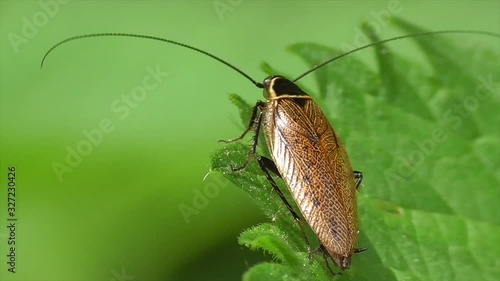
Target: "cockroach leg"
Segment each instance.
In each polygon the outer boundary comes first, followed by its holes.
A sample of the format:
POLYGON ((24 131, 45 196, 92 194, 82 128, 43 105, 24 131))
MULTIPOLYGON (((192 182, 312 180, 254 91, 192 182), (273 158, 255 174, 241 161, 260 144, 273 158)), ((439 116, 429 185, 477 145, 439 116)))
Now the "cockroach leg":
MULTIPOLYGON (((252 149, 245 163, 241 167, 235 168, 231 166, 232 171, 235 172, 240 171, 246 169, 249 164, 254 159, 256 155, 256 151, 258 143, 259 136, 262 122, 262 113, 261 111, 258 115, 258 116, 253 116, 252 120, 253 120, 250 125, 255 128, 255 133, 253 139, 252 149)), ((254 108, 254 111, 255 115, 256 115, 257 110, 260 106, 264 105, 264 103, 259 101, 254 108)), ((245 131, 245 133, 243 135, 247 133, 245 131)), ((248 128, 247 131, 249 130, 248 128)))
POLYGON ((325 245, 320 245, 320 247, 318 249, 322 254, 323 259, 326 265, 326 266, 333 276, 334 275, 340 274, 342 273, 338 273, 334 272, 330 265, 328 261, 328 259, 330 256, 328 253, 328 252, 324 246, 325 245))
MULTIPOLYGON (((321 244, 314 252, 317 253, 321 253, 326 265, 328 269, 333 275, 337 275, 338 274, 342 275, 342 273, 335 273, 330 266, 330 262, 329 264, 328 259, 330 256, 328 253, 328 252, 324 246, 324 245, 321 244)), ((367 250, 367 248, 356 248, 354 251, 354 253, 361 253, 367 250)), ((313 257, 309 256, 310 259, 313 259, 311 258, 313 257)))
POLYGON ((329 261, 329 257, 331 260, 331 257, 323 244, 321 244, 317 249, 309 254, 309 259, 312 260, 312 254, 321 254, 326 266, 333 276, 334 275, 342 275, 342 273, 338 273, 334 272, 330 265, 329 261))
POLYGON ((219 140, 219 142, 226 143, 226 144, 235 142, 240 140, 244 138, 249 131, 253 130, 255 126, 258 121, 258 117, 260 120, 260 116, 261 115, 257 116, 259 108, 261 108, 264 104, 264 102, 260 101, 258 101, 253 108, 253 109, 249 124, 247 127, 247 129, 243 132, 241 136, 233 139, 227 140, 219 140))
POLYGON ((354 171, 354 176, 356 183, 356 189, 359 190, 359 188, 362 182, 363 177, 363 173, 359 171, 354 171))
POLYGON ((304 223, 300 216, 297 214, 291 205, 287 200, 281 190, 277 184, 274 180, 269 172, 270 171, 276 175, 281 178, 281 176, 275 164, 271 159, 261 156, 257 160, 267 179, 270 183, 272 185, 273 189, 279 196, 286 206, 291 213, 294 219, 298 224, 300 228, 306 242, 308 252, 310 252, 311 247, 304 228, 303 223, 304 223))

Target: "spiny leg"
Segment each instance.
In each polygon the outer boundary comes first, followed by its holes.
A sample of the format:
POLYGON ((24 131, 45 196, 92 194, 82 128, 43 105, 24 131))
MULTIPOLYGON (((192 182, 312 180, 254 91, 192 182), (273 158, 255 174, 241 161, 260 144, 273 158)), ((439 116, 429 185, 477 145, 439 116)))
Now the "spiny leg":
MULTIPOLYGON (((255 133, 253 138, 253 142, 252 149, 246 161, 242 166, 237 168, 231 167, 232 171, 234 172, 244 170, 255 157, 257 148, 260 131, 261 126, 262 122, 262 112, 260 112, 258 116, 253 118, 254 122, 255 123, 250 125, 255 126, 255 133)), ((255 108, 257 108, 264 103, 258 102, 254 108, 254 112, 256 112, 255 108)))
POLYGON ((356 189, 359 190, 359 188, 362 182, 363 177, 363 173, 359 171, 354 171, 354 176, 356 183, 356 189))
MULTIPOLYGON (((342 273, 335 273, 330 266, 330 263, 328 262, 328 258, 331 257, 323 244, 321 244, 316 251, 319 252, 321 252, 323 259, 328 269, 333 275, 337 275, 338 274, 342 275, 342 273)), ((354 251, 354 253, 359 253, 363 252, 367 250, 367 248, 356 248, 354 251)))
POLYGON ((330 256, 328 253, 328 252, 324 246, 325 245, 320 245, 320 247, 318 249, 322 254, 323 259, 328 269, 331 273, 332 275, 336 275, 341 273, 335 273, 331 267, 328 261, 328 259, 330 256))
POLYGON ((298 223, 307 245, 309 253, 311 247, 304 228, 302 219, 299 216, 295 211, 291 205, 287 200, 279 187, 272 177, 269 171, 273 172, 276 175, 281 178, 282 178, 275 164, 271 159, 261 156, 257 160, 267 179, 270 183, 275 191, 279 196, 293 216, 294 220, 298 223))
MULTIPOLYGON (((323 244, 321 244, 316 250, 317 253, 321 253, 325 262, 326 265, 329 271, 334 275, 339 274, 343 274, 341 273, 335 273, 330 266, 329 262, 328 261, 328 257, 331 257, 323 244)), ((367 248, 356 248, 354 251, 355 254, 360 253, 361 253, 367 250, 367 248)))
POLYGON ((256 119, 258 111, 258 109, 262 107, 264 104, 264 102, 260 101, 258 101, 253 108, 252 114, 247 129, 243 132, 241 136, 233 139, 227 140, 219 140, 219 142, 226 143, 230 143, 238 141, 244 138, 248 132, 252 130, 256 124, 257 123, 256 119))
MULTIPOLYGON (((361 184, 363 177, 363 176, 362 172, 358 171, 354 171, 354 176, 356 180, 356 188, 358 191, 361 184)), ((355 253, 359 253, 363 252, 367 250, 367 248, 356 248, 354 252, 355 253)))

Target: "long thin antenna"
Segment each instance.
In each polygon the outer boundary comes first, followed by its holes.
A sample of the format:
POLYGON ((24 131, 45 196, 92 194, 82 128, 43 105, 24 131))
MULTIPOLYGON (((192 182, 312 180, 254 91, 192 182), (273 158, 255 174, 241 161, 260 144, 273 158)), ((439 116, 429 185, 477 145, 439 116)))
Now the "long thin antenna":
POLYGON ((259 88, 263 88, 263 84, 253 79, 248 75, 244 72, 238 68, 224 60, 212 54, 195 47, 168 39, 152 36, 135 34, 123 33, 97 33, 95 34, 89 34, 71 37, 61 41, 49 49, 46 53, 42 59, 40 67, 42 68, 46 59, 51 52, 55 49, 61 45, 71 41, 88 38, 99 37, 110 37, 114 36, 123 37, 131 37, 144 39, 148 39, 165 42, 180 46, 185 48, 190 49, 210 57, 222 63, 231 68, 252 82, 255 86, 259 88))
POLYGON ((299 76, 292 81, 295 82, 314 71, 326 65, 343 57, 347 56, 351 54, 367 48, 385 43, 402 39, 407 38, 417 37, 424 36, 442 34, 461 33, 474 34, 478 34, 496 37, 500 37, 500 35, 492 32, 483 31, 467 30, 446 30, 442 31, 432 31, 413 34, 400 36, 395 37, 375 42, 356 48, 345 53, 341 54, 313 67, 299 76))

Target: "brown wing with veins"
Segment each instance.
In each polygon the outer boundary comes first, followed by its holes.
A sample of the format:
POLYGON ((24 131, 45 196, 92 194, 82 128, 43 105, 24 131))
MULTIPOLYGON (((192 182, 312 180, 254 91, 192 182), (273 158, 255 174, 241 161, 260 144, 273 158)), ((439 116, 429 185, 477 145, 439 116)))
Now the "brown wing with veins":
POLYGON ((290 190, 301 212, 308 223, 337 263, 336 257, 351 257, 355 249, 358 237, 358 219, 355 181, 351 164, 344 146, 336 134, 320 108, 312 99, 276 99, 268 102, 263 112, 264 130, 275 164, 290 190))

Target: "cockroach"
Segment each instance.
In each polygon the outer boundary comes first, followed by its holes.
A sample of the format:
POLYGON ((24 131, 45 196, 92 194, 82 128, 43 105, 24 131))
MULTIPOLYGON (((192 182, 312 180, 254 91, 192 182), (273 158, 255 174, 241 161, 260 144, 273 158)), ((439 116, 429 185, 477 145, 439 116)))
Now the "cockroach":
POLYGON ((343 57, 367 48, 392 41, 413 37, 455 33, 478 34, 500 37, 499 34, 484 31, 444 30, 399 36, 371 43, 334 57, 310 69, 293 80, 277 75, 266 77, 262 83, 258 82, 238 68, 219 57, 195 47, 175 41, 153 36, 124 33, 103 33, 82 35, 68 38, 51 47, 42 59, 41 68, 49 54, 57 47, 70 41, 87 38, 117 36, 156 40, 187 48, 207 56, 231 68, 253 83, 257 87, 263 89, 266 101, 258 101, 254 106, 249 125, 240 137, 225 142, 240 141, 249 131, 255 131, 254 139, 251 151, 245 164, 238 168, 232 168, 233 172, 245 169, 252 160, 256 159, 269 182, 300 225, 307 243, 307 238, 301 224, 302 219, 287 200, 271 175, 275 174, 285 182, 302 216, 317 236, 321 244, 318 249, 323 252, 328 269, 333 273, 326 258, 328 255, 340 269, 345 270, 351 266, 353 254, 367 249, 357 247, 359 228, 357 201, 357 191, 363 179, 363 173, 353 170, 347 151, 323 112, 313 99, 296 84, 298 80, 321 67, 343 57), (260 133, 264 134, 272 159, 257 155, 256 149, 260 133))

